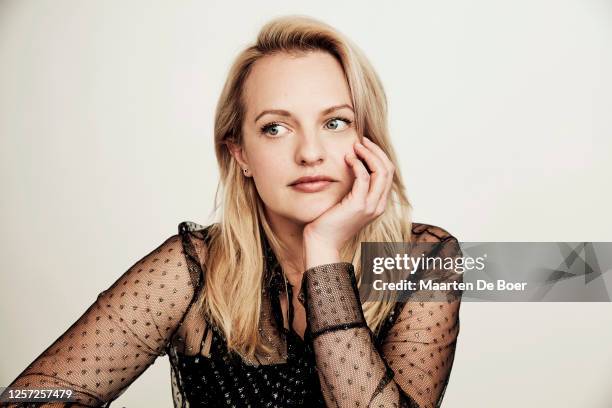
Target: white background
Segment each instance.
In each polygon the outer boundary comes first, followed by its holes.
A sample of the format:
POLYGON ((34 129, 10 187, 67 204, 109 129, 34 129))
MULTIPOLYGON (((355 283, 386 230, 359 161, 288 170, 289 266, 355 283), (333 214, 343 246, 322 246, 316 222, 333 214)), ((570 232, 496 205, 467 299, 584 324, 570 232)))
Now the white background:
MULTIPOLYGON (((299 13, 322 19, 348 35, 369 57, 385 85, 389 101, 392 138, 414 208, 414 221, 442 226, 462 241, 612 241, 611 153, 612 149, 612 2, 600 0, 553 0, 397 2, 260 1, 256 2, 0 0, 0 135, 1 209, 0 386, 5 386, 79 317, 98 295, 134 263, 174 233, 183 219, 208 224, 218 175, 212 144, 213 110, 231 61, 271 16, 299 13)), ((612 303, 475 303, 463 302, 457 353, 444 407, 609 407, 612 400, 609 381, 612 369, 612 303)), ((139 377, 113 406, 171 406, 169 363, 165 356, 139 377)))

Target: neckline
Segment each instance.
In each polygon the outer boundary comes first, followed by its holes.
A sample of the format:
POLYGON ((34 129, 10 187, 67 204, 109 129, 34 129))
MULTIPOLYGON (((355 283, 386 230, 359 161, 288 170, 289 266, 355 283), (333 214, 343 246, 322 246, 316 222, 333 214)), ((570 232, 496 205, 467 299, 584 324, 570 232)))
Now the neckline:
POLYGON ((262 244, 262 250, 264 258, 265 278, 265 287, 271 297, 270 301, 274 310, 273 316, 275 317, 277 325, 286 336, 288 344, 288 350, 293 345, 291 339, 294 339, 302 345, 306 345, 306 330, 303 338, 297 333, 293 327, 294 308, 293 306, 292 297, 294 286, 286 278, 283 273, 282 268, 276 256, 262 227, 260 225, 260 233, 262 244), (286 293, 288 308, 288 328, 285 328, 279 294, 286 293), (286 283, 287 291, 283 290, 286 283))

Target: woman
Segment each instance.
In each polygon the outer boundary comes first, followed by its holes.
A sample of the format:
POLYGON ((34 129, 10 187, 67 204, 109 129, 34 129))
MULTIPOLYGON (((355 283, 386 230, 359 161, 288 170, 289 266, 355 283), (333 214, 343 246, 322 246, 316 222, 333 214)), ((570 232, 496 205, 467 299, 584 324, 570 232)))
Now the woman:
POLYGON ((305 17, 283 17, 264 25, 255 44, 242 52, 233 64, 218 104, 215 119, 215 148, 220 169, 222 193, 220 221, 205 227, 185 220, 177 233, 131 267, 107 290, 102 292, 84 315, 41 355, 9 386, 16 388, 66 387, 75 391, 76 406, 105 406, 119 396, 158 356, 169 354, 175 406, 361 406, 435 407, 440 405, 450 374, 459 326, 460 294, 451 294, 443 301, 398 301, 394 294, 383 301, 362 302, 359 297, 361 241, 435 243, 438 255, 460 256, 457 240, 442 228, 410 222, 410 208, 388 133, 385 95, 378 78, 363 54, 338 32, 321 22, 305 17))

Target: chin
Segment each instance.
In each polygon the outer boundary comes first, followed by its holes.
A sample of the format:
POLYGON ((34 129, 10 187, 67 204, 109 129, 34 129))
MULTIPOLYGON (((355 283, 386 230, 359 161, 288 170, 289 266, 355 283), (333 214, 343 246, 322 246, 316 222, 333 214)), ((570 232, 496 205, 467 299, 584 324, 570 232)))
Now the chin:
POLYGON ((336 204, 337 201, 330 199, 325 199, 320 198, 312 200, 295 201, 293 211, 291 211, 293 218, 302 223, 306 224, 312 222, 336 204))

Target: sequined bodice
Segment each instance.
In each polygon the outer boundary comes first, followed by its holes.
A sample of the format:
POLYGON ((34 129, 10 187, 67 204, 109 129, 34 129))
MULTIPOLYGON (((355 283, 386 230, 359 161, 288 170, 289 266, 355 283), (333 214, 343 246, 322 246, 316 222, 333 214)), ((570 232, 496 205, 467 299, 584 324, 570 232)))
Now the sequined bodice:
MULTIPOLYGON (((276 357, 283 356, 284 362, 272 362, 264 360, 257 366, 245 363, 239 356, 228 351, 223 333, 210 322, 206 322, 207 330, 211 332, 210 346, 204 344, 206 335, 202 341, 201 350, 208 348, 206 357, 199 355, 187 355, 179 352, 170 345, 168 351, 172 365, 173 385, 175 397, 175 406, 215 406, 220 404, 229 407, 278 407, 325 406, 317 374, 315 356, 311 346, 307 339, 303 339, 291 328, 285 328, 279 299, 287 294, 284 289, 288 287, 288 298, 292 298, 293 287, 285 281, 281 268, 267 240, 264 236, 262 249, 265 257, 264 293, 269 309, 264 311, 262 321, 270 317, 273 322, 273 335, 279 337, 271 340, 281 349, 276 357)), ((187 235, 195 231, 202 231, 201 237, 206 241, 208 232, 204 227, 191 223, 182 223, 179 227, 188 259, 203 277, 205 271, 195 262, 198 258, 187 235)), ((290 303, 289 316, 290 321, 293 313, 293 309, 290 303)))

